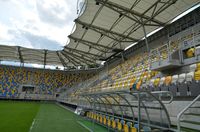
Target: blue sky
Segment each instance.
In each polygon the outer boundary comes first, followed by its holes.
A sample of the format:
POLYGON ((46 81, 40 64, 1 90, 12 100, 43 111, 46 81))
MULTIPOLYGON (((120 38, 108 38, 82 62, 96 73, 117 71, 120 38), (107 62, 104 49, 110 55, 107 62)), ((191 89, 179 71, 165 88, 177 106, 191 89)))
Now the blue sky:
POLYGON ((77 13, 76 8, 77 0, 0 0, 0 45, 17 45, 30 48, 43 49, 55 50, 59 50, 63 48, 67 41, 67 37, 70 33, 74 24, 73 20, 77 17, 77 13))

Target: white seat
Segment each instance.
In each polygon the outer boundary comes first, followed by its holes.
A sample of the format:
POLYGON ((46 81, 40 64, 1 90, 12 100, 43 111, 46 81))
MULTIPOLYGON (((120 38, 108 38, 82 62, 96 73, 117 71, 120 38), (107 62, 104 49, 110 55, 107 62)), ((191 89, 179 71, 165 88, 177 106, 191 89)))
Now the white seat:
POLYGON ((162 77, 160 80, 160 84, 158 85, 163 85, 165 80, 165 77, 162 77))
POLYGON ((186 80, 187 82, 191 82, 194 78, 194 72, 190 72, 186 74, 186 80))
POLYGON ((177 75, 173 75, 172 78, 172 84, 176 84, 178 80, 179 76, 177 75))
POLYGON ((195 51, 197 55, 200 55, 200 46, 197 46, 195 49, 197 50, 195 51))
POLYGON ((183 83, 185 81, 186 77, 186 73, 183 73, 179 75, 178 81, 179 83, 183 83))
POLYGON ((151 79, 149 85, 149 86, 153 86, 154 84, 155 79, 151 79))
POLYGON ((197 67, 197 64, 193 64, 189 66, 190 71, 195 71, 197 67))

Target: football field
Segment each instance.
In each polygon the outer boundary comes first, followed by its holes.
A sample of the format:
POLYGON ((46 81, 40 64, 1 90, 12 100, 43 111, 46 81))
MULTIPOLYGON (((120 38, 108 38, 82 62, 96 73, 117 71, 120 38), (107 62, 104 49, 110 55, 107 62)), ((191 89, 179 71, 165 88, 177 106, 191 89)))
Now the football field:
MULTIPOLYGON (((6 101, 2 101, 4 102, 0 102, 0 132, 86 132, 90 131, 84 127, 88 127, 91 131, 93 128, 93 123, 76 116, 75 114, 70 111, 63 108, 53 103, 49 103, 29 102, 22 102, 6 101)), ((99 125, 95 125, 95 131, 102 132, 107 130, 99 125)))

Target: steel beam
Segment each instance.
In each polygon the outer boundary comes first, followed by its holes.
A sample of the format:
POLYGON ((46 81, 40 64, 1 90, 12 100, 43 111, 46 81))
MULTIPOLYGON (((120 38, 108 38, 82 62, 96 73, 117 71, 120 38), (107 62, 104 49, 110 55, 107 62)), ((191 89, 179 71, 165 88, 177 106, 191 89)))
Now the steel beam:
POLYGON ((69 54, 69 53, 67 54, 81 62, 82 63, 86 64, 87 65, 91 65, 86 61, 83 60, 85 59, 80 59, 79 56, 73 55, 75 54, 69 54))
POLYGON ((73 57, 80 59, 84 62, 86 61, 92 63, 97 63, 95 61, 87 59, 82 56, 79 56, 75 54, 68 52, 64 50, 62 51, 72 56, 73 57))
MULTIPOLYGON (((106 3, 105 4, 104 6, 105 6, 119 13, 120 14, 121 14, 127 17, 132 20, 133 20, 138 23, 141 24, 142 24, 140 20, 141 18, 143 19, 150 20, 151 17, 148 16, 144 14, 142 14, 138 12, 133 10, 129 10, 129 9, 116 3, 109 1, 105 3, 105 0, 95 0, 98 2, 102 4, 106 3), (133 16, 135 17, 132 17, 128 14, 131 14, 133 16)), ((151 21, 161 26, 162 26, 164 25, 165 24, 155 19, 151 19, 151 21)))
POLYGON ((24 63, 23 56, 22 56, 20 48, 22 47, 18 46, 17 45, 17 50, 19 55, 19 59, 21 63, 24 63))
POLYGON ((108 50, 112 50, 113 48, 106 46, 102 45, 92 42, 78 38, 74 37, 70 35, 69 37, 68 35, 69 38, 82 43, 83 44, 87 45, 88 46, 96 49, 102 52, 106 52, 103 50, 98 49, 100 48, 107 49, 108 50), (98 48, 97 49, 97 47, 98 47, 98 48))
POLYGON ((46 65, 47 52, 47 50, 44 50, 44 69, 46 65))
POLYGON ((98 26, 92 25, 89 24, 81 21, 82 20, 76 19, 75 22, 84 26, 90 29, 106 36, 114 40, 120 41, 116 38, 123 37, 125 37, 130 40, 132 41, 130 42, 135 42, 139 40, 131 37, 127 37, 123 34, 112 31, 98 26), (114 36, 116 37, 113 37, 114 36))
POLYGON ((61 54, 67 58, 73 65, 77 67, 79 65, 81 64, 72 58, 70 57, 72 56, 69 56, 64 52, 61 51, 61 54))
POLYGON ((67 52, 71 52, 72 51, 78 54, 82 57, 85 57, 89 59, 95 60, 97 58, 95 58, 91 56, 87 55, 87 53, 75 52, 77 51, 69 50, 68 48, 68 51, 65 49, 67 48, 63 49, 63 50, 67 52))
POLYGON ((95 57, 100 57, 98 58, 102 57, 102 56, 95 54, 94 54, 80 50, 76 49, 68 48, 70 47, 65 46, 64 50, 65 49, 69 49, 67 50, 73 51, 79 53, 87 54, 95 57))
POLYGON ((67 67, 67 63, 66 65, 65 61, 60 54, 60 51, 56 51, 57 55, 60 60, 61 64, 62 62, 63 67, 67 67))

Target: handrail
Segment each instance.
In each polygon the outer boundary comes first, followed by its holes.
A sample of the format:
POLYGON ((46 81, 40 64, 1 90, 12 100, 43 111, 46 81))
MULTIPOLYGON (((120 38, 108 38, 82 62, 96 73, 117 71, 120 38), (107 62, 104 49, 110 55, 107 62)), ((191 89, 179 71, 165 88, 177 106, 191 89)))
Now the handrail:
POLYGON ((178 132, 180 132, 181 128, 180 127, 180 119, 181 117, 184 113, 186 111, 196 102, 197 102, 198 99, 200 99, 200 93, 193 101, 180 112, 177 116, 177 128, 178 132))
POLYGON ((173 100, 173 96, 172 92, 168 91, 154 91, 150 93, 157 95, 155 94, 158 94, 159 98, 163 104, 170 104, 173 100), (169 101, 167 101, 163 102, 162 100, 162 96, 163 94, 167 94, 170 98, 169 101))

